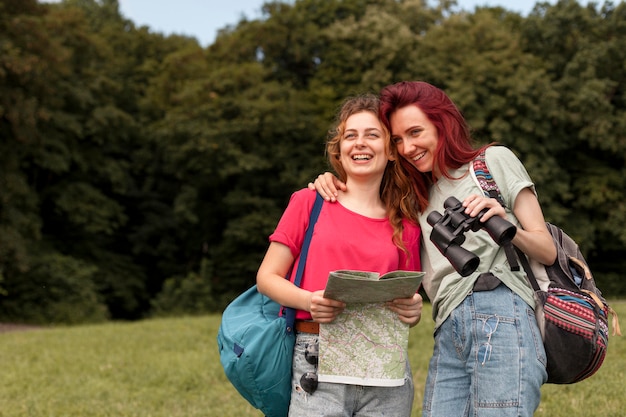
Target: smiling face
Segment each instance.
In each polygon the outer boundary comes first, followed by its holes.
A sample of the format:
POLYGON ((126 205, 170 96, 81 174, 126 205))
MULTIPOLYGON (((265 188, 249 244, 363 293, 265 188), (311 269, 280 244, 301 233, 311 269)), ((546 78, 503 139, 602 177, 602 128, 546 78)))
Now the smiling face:
MULTIPOLYGON (((391 114, 389 119, 391 130, 391 140, 395 145, 399 155, 408 160, 419 172, 426 173, 433 170, 437 146, 439 141, 437 129, 420 108, 414 105, 410 105, 398 109, 391 114)), ((440 176, 435 171, 435 177, 440 176)))
POLYGON ((385 131, 377 115, 367 111, 363 111, 350 116, 346 121, 341 138, 339 148, 339 160, 348 178, 368 176, 382 176, 389 160, 389 154, 385 138, 385 131))

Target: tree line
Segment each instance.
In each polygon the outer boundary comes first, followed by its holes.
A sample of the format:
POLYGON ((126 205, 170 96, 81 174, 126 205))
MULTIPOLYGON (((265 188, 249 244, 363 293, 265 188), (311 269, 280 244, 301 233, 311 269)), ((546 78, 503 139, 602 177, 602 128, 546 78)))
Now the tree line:
POLYGON ((292 193, 329 168, 324 155, 324 142, 334 114, 343 97, 377 90, 399 80, 425 80, 445 90, 455 100, 470 123, 477 144, 496 141, 511 147, 521 158, 535 182, 546 219, 559 225, 579 242, 598 283, 608 297, 626 295, 626 282, 618 278, 626 263, 626 3, 582 4, 572 0, 537 4, 527 17, 496 6, 460 11, 454 0, 442 0, 433 6, 424 0, 326 0, 266 1, 261 17, 221 29, 214 43, 204 48, 192 37, 160 34, 121 15, 118 0, 67 0, 52 4, 29 0, 0 0, 0 320, 72 323, 218 311, 238 293, 251 285, 273 230, 292 193))

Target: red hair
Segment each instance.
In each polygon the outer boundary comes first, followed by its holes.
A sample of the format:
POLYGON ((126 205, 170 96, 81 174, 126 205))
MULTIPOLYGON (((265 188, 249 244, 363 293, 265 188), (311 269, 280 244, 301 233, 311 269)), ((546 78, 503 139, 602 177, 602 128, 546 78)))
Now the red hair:
MULTIPOLYGON (((428 83, 419 81, 404 81, 383 87, 380 93, 380 119, 387 128, 391 130, 389 121, 392 114, 399 109, 411 105, 418 107, 434 125, 438 133, 438 142, 434 157, 434 166, 444 177, 451 178, 449 171, 458 168, 474 159, 481 150, 473 147, 468 125, 460 111, 451 99, 440 89, 428 83)), ((413 181, 417 194, 419 209, 423 212, 428 204, 428 189, 435 179, 432 174, 419 172, 409 161, 398 155, 400 164, 413 181)), ((397 150, 392 144, 394 154, 397 155, 397 150)))

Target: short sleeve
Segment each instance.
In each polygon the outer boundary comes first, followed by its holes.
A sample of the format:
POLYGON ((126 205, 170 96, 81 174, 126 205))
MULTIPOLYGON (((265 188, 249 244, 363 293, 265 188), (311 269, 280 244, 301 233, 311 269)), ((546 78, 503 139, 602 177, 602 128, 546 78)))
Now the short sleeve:
POLYGON ((499 188, 506 205, 509 210, 513 209, 515 201, 519 192, 525 188, 530 188, 536 194, 534 184, 522 162, 519 159, 510 149, 504 146, 492 146, 486 149, 485 160, 490 172, 499 188))
POLYGON ((291 195, 290 200, 275 230, 269 237, 270 242, 276 242, 281 243, 289 247, 294 259, 299 256, 309 222, 310 213, 315 202, 316 192, 306 189, 301 189, 291 195))

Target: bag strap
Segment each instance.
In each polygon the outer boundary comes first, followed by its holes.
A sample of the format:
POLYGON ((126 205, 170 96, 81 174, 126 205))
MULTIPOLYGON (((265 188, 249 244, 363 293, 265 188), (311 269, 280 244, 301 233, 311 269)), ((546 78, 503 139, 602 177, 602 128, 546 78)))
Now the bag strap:
POLYGON ((494 198, 506 209, 506 205, 500 191, 498 186, 490 172, 486 162, 485 152, 487 151, 484 147, 474 160, 470 170, 472 177, 481 189, 486 197, 494 198))
MULTIPOLYGON (((470 172, 472 177, 482 191, 485 196, 496 199, 502 207, 507 208, 498 186, 489 170, 486 160, 486 148, 483 148, 470 165, 470 172)), ((535 277, 529 265, 526 255, 518 248, 513 245, 510 242, 503 246, 512 271, 519 271, 519 266, 517 261, 520 260, 527 274, 533 280, 529 279, 531 285, 535 290, 539 290, 539 286, 535 277)))
MULTIPOLYGON (((485 149, 482 150, 470 166, 470 172, 475 181, 478 185, 488 197, 496 198, 504 208, 505 206, 499 188, 489 171, 486 161, 485 154, 485 149)), ((527 279, 535 292, 540 291, 540 287, 526 256, 519 248, 514 247, 519 259, 526 273, 527 279)), ((586 290, 580 290, 595 300, 598 306, 606 305, 609 313, 612 317, 613 335, 622 336, 617 314, 613 309, 602 301, 594 292, 586 290)), ((590 273, 588 267, 582 264, 586 276, 590 273)), ((569 258, 575 262, 581 262, 575 258, 569 258)))
MULTIPOLYGON (((315 224, 318 218, 324 201, 322 197, 318 192, 314 204, 310 214, 309 224, 307 228, 299 259, 298 266, 293 284, 300 288, 303 273, 315 224)), ((284 307, 284 313, 286 320, 286 333, 292 333, 294 328, 296 312, 296 309, 288 307, 284 307)))
POLYGON ((525 272, 526 272, 527 278, 532 287, 535 292, 540 291, 540 288, 536 278, 529 264, 527 257, 519 248, 515 247, 515 249, 518 255, 518 258, 522 264, 525 272))

